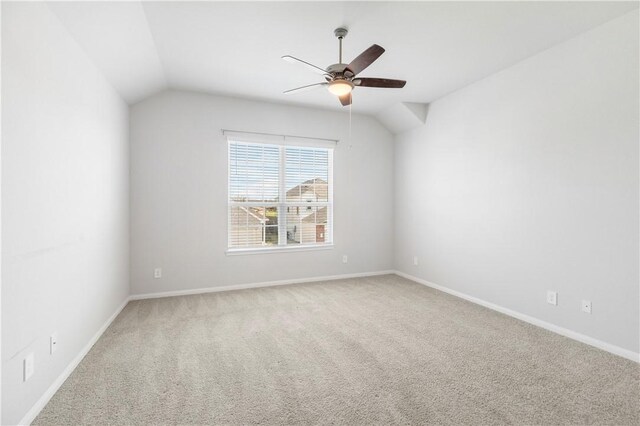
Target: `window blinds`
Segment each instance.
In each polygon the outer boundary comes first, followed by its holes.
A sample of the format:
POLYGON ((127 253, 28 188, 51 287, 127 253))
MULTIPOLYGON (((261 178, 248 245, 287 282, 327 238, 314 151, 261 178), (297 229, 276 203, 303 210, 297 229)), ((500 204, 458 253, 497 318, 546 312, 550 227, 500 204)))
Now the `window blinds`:
POLYGON ((240 142, 266 144, 295 146, 304 147, 326 148, 331 149, 335 147, 339 141, 335 139, 321 138, 287 135, 281 135, 266 133, 239 131, 223 129, 221 133, 228 138, 226 139, 240 142))
POLYGON ((229 198, 228 249, 272 248, 330 244, 332 240, 332 200, 333 196, 332 167, 333 150, 329 148, 285 145, 233 139, 229 136, 229 198))

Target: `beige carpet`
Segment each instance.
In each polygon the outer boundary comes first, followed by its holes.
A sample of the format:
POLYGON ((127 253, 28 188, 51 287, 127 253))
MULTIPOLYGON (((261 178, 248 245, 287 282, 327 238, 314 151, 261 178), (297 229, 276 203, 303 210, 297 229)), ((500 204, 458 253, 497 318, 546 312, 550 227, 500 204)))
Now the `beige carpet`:
POLYGON ((640 376, 637 364, 395 276, 375 277, 130 302, 37 418, 35 424, 77 425, 82 424, 267 424, 492 424, 640 424, 640 376))

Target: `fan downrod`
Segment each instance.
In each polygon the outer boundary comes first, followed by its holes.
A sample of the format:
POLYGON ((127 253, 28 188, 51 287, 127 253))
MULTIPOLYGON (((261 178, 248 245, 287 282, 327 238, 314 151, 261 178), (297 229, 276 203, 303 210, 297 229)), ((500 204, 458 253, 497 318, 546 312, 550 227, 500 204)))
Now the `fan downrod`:
POLYGON ((348 31, 346 28, 340 27, 334 30, 334 35, 338 38, 339 42, 339 63, 342 63, 342 42, 343 38, 347 35, 348 31))

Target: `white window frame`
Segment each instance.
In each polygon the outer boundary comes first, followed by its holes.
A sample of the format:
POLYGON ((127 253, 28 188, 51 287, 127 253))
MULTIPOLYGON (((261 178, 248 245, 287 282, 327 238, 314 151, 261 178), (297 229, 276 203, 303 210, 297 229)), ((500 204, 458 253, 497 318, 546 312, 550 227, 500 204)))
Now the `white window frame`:
POLYGON ((334 227, 333 214, 333 162, 334 146, 317 146, 310 144, 279 143, 268 140, 262 141, 258 138, 253 138, 244 141, 245 138, 227 137, 227 244, 226 255, 233 255, 274 253, 332 249, 334 245, 333 232, 334 227), (268 202, 243 202, 231 201, 231 146, 234 142, 251 145, 259 145, 276 146, 279 150, 279 170, 278 177, 279 183, 278 202, 274 203, 268 202), (286 148, 303 148, 326 149, 328 156, 328 193, 327 202, 304 202, 292 203, 286 201, 286 148), (230 212, 232 206, 259 207, 277 207, 278 215, 278 245, 259 247, 230 247, 230 212), (287 244, 287 207, 302 206, 308 207, 327 207, 327 229, 325 229, 325 243, 317 244, 287 244))

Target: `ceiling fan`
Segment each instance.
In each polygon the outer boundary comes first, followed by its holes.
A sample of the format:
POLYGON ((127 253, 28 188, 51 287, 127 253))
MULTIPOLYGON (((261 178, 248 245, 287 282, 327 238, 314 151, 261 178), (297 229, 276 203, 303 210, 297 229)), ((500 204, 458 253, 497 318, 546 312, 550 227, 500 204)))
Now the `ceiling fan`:
POLYGON ((325 69, 289 55, 281 57, 288 62, 301 64, 324 77, 327 81, 308 85, 288 90, 283 93, 290 94, 299 92, 324 86, 333 94, 339 97, 340 102, 344 106, 352 104, 352 90, 356 87, 401 88, 405 86, 406 81, 389 79, 358 77, 358 74, 368 67, 384 53, 385 49, 378 45, 374 44, 363 52, 348 64, 342 63, 342 41, 349 31, 344 28, 338 28, 333 32, 339 41, 339 63, 330 65, 325 69))

